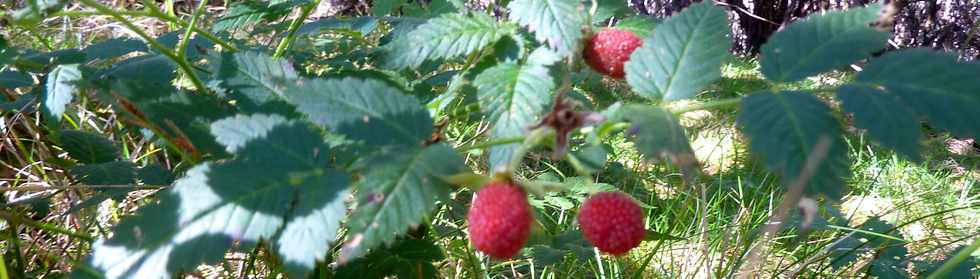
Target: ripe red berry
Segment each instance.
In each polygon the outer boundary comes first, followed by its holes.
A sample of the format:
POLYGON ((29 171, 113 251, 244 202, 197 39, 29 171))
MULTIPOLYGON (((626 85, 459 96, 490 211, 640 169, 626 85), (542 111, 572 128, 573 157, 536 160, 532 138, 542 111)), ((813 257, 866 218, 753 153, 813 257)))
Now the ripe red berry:
POLYGON ((629 59, 634 50, 642 45, 644 41, 631 32, 615 29, 605 29, 589 39, 585 48, 584 54, 584 58, 587 64, 596 71, 615 78, 622 78, 624 75, 624 65, 629 59))
POLYGON ((586 200, 580 209, 578 220, 584 236, 587 240, 600 250, 608 254, 621 255, 638 246, 645 236, 642 211, 635 201, 625 194, 618 192, 602 192, 594 194, 586 200))
POLYGON ((529 236, 532 217, 526 194, 524 190, 507 182, 490 182, 476 193, 476 197, 469 210, 468 217, 470 241, 477 249, 498 260, 511 258, 522 248, 529 236))

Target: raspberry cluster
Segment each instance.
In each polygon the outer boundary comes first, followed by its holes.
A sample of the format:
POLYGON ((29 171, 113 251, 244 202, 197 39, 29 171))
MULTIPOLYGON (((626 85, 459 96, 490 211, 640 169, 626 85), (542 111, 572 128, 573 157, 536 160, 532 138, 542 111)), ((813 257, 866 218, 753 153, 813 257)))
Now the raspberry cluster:
POLYGON ((624 65, 629 59, 634 50, 642 46, 643 40, 631 32, 617 29, 610 28, 599 32, 587 40, 583 55, 584 61, 593 69, 598 72, 614 78, 624 78, 624 65))
POLYGON ((530 230, 532 218, 530 209, 525 191, 509 182, 491 182, 478 191, 468 213, 468 217, 470 240, 476 249, 496 259, 507 259, 512 257, 521 249, 528 238, 530 230))

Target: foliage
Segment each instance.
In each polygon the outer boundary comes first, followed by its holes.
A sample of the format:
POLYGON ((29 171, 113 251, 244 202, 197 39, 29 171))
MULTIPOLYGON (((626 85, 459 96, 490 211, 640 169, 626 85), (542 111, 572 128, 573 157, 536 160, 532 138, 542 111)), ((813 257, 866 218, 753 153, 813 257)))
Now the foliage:
MULTIPOLYGON (((709 89, 722 78, 722 66, 729 61, 729 19, 724 9, 704 0, 663 21, 629 13, 623 2, 582 2, 575 0, 516 0, 499 3, 504 15, 467 10, 458 1, 376 1, 369 17, 332 17, 304 23, 316 1, 235 2, 221 17, 195 14, 189 23, 153 8, 128 14, 89 0, 80 4, 123 23, 141 39, 108 39, 86 47, 41 52, 15 47, 0 36, 0 90, 23 93, 0 103, 4 115, 41 110, 43 124, 37 128, 67 155, 59 159, 73 182, 95 190, 72 192, 88 199, 74 206, 76 211, 107 199, 122 200, 135 189, 162 188, 107 232, 101 231, 84 260, 73 266, 73 278, 172 278, 195 272, 201 264, 218 264, 229 251, 263 256, 265 268, 296 278, 326 274, 343 278, 360 276, 439 277, 438 262, 450 256, 470 261, 474 253, 441 246, 432 239, 462 231, 457 224, 435 220, 460 215, 472 191, 466 182, 505 178, 519 181, 542 199, 534 203, 538 215, 550 208, 560 208, 563 216, 593 190, 627 191, 624 187, 593 181, 594 173, 611 171, 616 154, 626 153, 615 140, 628 139, 642 159, 666 161, 666 168, 678 167, 682 178, 654 178, 670 184, 699 185, 699 166, 682 113, 702 110, 735 108, 736 125, 754 158, 784 186, 805 180, 803 195, 833 205, 846 196, 852 176, 846 128, 849 120, 880 145, 914 161, 922 160, 924 136, 920 123, 958 137, 980 138, 980 64, 957 62, 955 56, 924 49, 901 50, 870 57, 884 48, 889 34, 869 26, 882 7, 875 5, 813 16, 777 31, 761 49, 761 73, 768 79, 762 89, 717 99, 709 89), (607 79, 602 82, 581 61, 582 42, 602 26, 612 26, 641 35, 645 41, 626 64, 626 81, 607 79), (92 101, 125 124, 116 136, 78 129, 76 109, 92 101), (798 82, 866 59, 868 64, 847 83, 828 88, 795 89, 798 82), (553 151, 551 160, 537 159, 556 171, 582 175, 558 182, 538 179, 522 164, 542 149, 553 151), (164 154, 166 161, 141 161, 118 143, 137 135, 164 154), (121 15, 154 17, 185 29, 152 37, 121 15), (301 12, 287 26, 271 27, 270 41, 280 41, 275 50, 258 40, 231 40, 239 32, 261 33, 267 24, 283 20, 296 9, 301 12), (830 145, 812 170, 805 167, 821 141, 830 145), (214 21, 207 31, 190 24, 200 19, 214 21), (465 134, 466 142, 446 138, 450 134, 465 134), (576 200, 552 195, 563 190, 576 200)), ((855 229, 878 237, 865 242, 850 233, 828 249, 833 270, 857 263, 859 254, 874 254, 866 272, 879 277, 908 262, 908 249, 891 241, 904 239, 893 226, 875 219, 855 229)), ((577 229, 540 216, 526 257, 534 268, 596 257, 577 229)), ((23 28, 31 28, 62 8, 64 1, 31 1, 11 16, 23 28)), ((648 230, 648 242, 679 241, 668 228, 663 234, 648 230)), ((646 214, 670 210, 640 202, 646 214)))

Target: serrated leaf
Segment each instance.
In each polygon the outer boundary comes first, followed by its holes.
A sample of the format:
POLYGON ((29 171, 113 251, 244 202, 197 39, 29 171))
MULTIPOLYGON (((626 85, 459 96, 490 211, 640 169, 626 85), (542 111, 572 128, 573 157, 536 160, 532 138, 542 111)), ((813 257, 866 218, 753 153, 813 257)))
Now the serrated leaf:
POLYGON ((652 16, 640 15, 629 17, 619 20, 616 24, 614 28, 632 32, 641 38, 645 38, 653 34, 654 30, 661 22, 652 16))
MULTIPOLYGON (((905 244, 899 241, 883 237, 880 235, 887 235, 893 238, 901 239, 902 237, 894 228, 894 226, 879 219, 875 218, 867 221, 857 228, 859 230, 852 233, 842 239, 835 242, 836 244, 828 248, 833 259, 831 265, 836 268, 844 268, 850 263, 860 258, 863 254, 875 251, 882 248, 882 246, 890 247, 896 244, 900 245, 905 244)), ((900 251, 889 251, 892 253, 900 251)))
POLYGON ((104 70, 97 72, 91 80, 112 79, 116 79, 147 82, 154 82, 164 84, 169 84, 172 80, 176 78, 176 64, 164 55, 152 54, 130 58, 114 64, 113 66, 104 70))
POLYGON ((288 1, 274 1, 268 3, 257 1, 245 1, 233 4, 224 14, 222 17, 215 21, 211 28, 212 32, 220 32, 230 30, 234 30, 252 26, 264 20, 274 20, 282 17, 286 15, 295 7, 309 2, 305 0, 290 0, 288 1))
POLYGON ((784 29, 773 34, 761 48, 761 72, 768 78, 775 81, 789 82, 798 81, 812 75, 848 65, 860 59, 869 57, 872 53, 885 47, 890 33, 877 31, 869 25, 879 17, 880 5, 871 5, 867 7, 850 9, 843 11, 834 11, 812 16, 791 24, 784 29))
POLYGON ((350 32, 355 32, 362 36, 366 35, 376 29, 379 23, 378 18, 370 17, 359 17, 350 19, 336 18, 332 17, 322 19, 304 24, 296 31, 296 35, 314 35, 322 33, 328 30, 334 30, 350 32))
POLYGON ((663 159, 681 167, 690 168, 697 166, 697 161, 683 128, 676 117, 670 112, 653 106, 643 105, 628 105, 623 108, 623 117, 632 123, 632 127, 628 131, 634 138, 635 146, 646 159, 663 159))
MULTIPOLYGON (((634 11, 628 6, 628 1, 622 0, 596 0, 597 4, 597 8, 592 17, 592 25, 603 25, 609 19, 614 17, 616 18, 620 18, 634 11)), ((590 0, 580 2, 585 7, 591 7, 592 1, 590 0)))
POLYGON ((90 61, 97 59, 110 59, 115 58, 134 52, 144 52, 148 51, 146 44, 142 41, 134 39, 120 38, 114 38, 91 45, 83 49, 82 52, 86 54, 86 59, 90 61))
POLYGON ((405 0, 375 0, 371 8, 371 14, 378 17, 387 15, 400 6, 405 4, 405 0))
POLYGON ((80 182, 87 185, 120 185, 135 184, 136 174, 136 167, 133 163, 125 161, 116 161, 112 162, 92 164, 77 165, 69 171, 75 179, 80 182))
POLYGON ((419 224, 422 218, 433 210, 437 202, 448 198, 450 186, 440 178, 461 172, 464 168, 464 160, 451 148, 442 144, 435 144, 422 149, 401 149, 384 152, 362 163, 366 172, 358 187, 357 199, 358 206, 353 212, 349 220, 350 234, 340 253, 339 262, 346 263, 363 255, 367 250, 392 243, 396 236, 419 224))
POLYGON ((152 164, 139 168, 137 171, 137 176, 142 183, 148 185, 169 185, 173 183, 175 179, 175 174, 168 170, 157 164, 152 164))
POLYGON ((583 14, 579 9, 579 2, 575 0, 514 0, 507 5, 511 12, 509 18, 520 23, 534 33, 537 40, 551 47, 562 57, 570 55, 575 51, 582 36, 582 28, 585 24, 583 14))
POLYGON ((428 21, 397 40, 386 46, 386 54, 383 60, 386 67, 401 69, 401 68, 416 67, 429 60, 453 58, 480 50, 496 41, 506 34, 513 32, 513 27, 507 24, 500 25, 489 15, 481 13, 473 13, 469 15, 453 14, 446 14, 428 21))
MULTIPOLYGON (((199 265, 219 260, 235 240, 244 248, 250 247, 260 240, 274 238, 285 226, 290 232, 288 246, 279 242, 273 248, 282 258, 293 276, 311 271, 311 263, 322 258, 323 254, 294 255, 284 249, 302 247, 320 247, 334 239, 336 231, 325 231, 337 227, 344 214, 343 206, 338 207, 347 191, 349 178, 347 174, 329 168, 329 149, 318 132, 303 122, 284 122, 270 130, 265 136, 255 134, 238 136, 244 137, 245 145, 237 149, 234 159, 213 163, 205 163, 194 167, 170 189, 161 193, 161 203, 142 207, 139 215, 127 218, 117 226, 112 238, 99 240, 94 243, 93 254, 87 262, 90 268, 81 270, 94 271, 110 278, 169 278, 182 272, 191 271, 199 265)), ((247 117, 237 117, 221 121, 248 122, 247 117)))
POLYGON ((841 108, 846 112, 854 114, 854 123, 857 127, 867 130, 870 137, 882 145, 895 150, 906 157, 916 161, 920 159, 919 152, 921 146, 922 136, 919 122, 916 118, 915 112, 896 95, 869 86, 848 84, 838 88, 836 95, 841 102, 841 108))
POLYGON ((44 109, 48 116, 53 118, 57 121, 61 120, 62 115, 65 111, 66 107, 72 100, 77 89, 75 83, 81 79, 82 75, 77 64, 70 65, 60 65, 49 73, 47 77, 44 94, 42 96, 42 104, 44 109))
MULTIPOLYGON (((484 71, 476 77, 473 83, 478 89, 478 96, 481 109, 493 125, 490 135, 495 139, 520 136, 526 133, 526 128, 536 122, 551 100, 551 93, 556 86, 546 67, 538 64, 501 63, 484 71)), ((518 144, 491 147, 490 154, 491 169, 508 163, 518 144)))
POLYGON ((975 77, 980 76, 980 63, 957 63, 955 55, 924 49, 909 49, 889 53, 871 61, 856 77, 857 82, 898 96, 917 116, 926 118, 931 125, 947 130, 956 136, 970 138, 980 137, 980 115, 980 81, 975 77))
POLYGON ((427 112, 418 100, 381 81, 370 79, 345 78, 341 79, 326 79, 304 80, 295 83, 292 88, 286 92, 286 100, 295 105, 298 111, 306 115, 314 122, 338 133, 346 135, 350 139, 362 141, 371 146, 398 145, 407 146, 419 146, 430 136, 432 129, 432 121, 427 112))
POLYGON ((61 132, 60 145, 71 157, 80 162, 89 164, 94 163, 100 163, 112 161, 119 159, 119 150, 110 140, 98 134, 74 130, 65 130, 61 132))
POLYGON ((821 137, 827 137, 831 144, 825 158, 820 162, 805 189, 806 194, 824 194, 837 201, 843 194, 846 179, 851 175, 847 158, 846 146, 842 139, 839 123, 831 114, 830 108, 817 98, 805 92, 785 91, 777 94, 767 91, 752 94, 742 100, 737 122, 743 132, 750 140, 750 152, 763 159, 764 164, 769 170, 781 174, 785 186, 799 178, 807 158, 821 137))
POLYGON ((34 84, 34 82, 30 75, 26 73, 10 70, 0 71, 0 88, 17 88, 21 87, 30 86, 34 84))
POLYGON ((0 112, 15 111, 19 111, 25 113, 29 113, 33 112, 35 107, 34 105, 37 98, 36 92, 43 90, 39 87, 35 87, 33 91, 22 95, 18 96, 16 100, 9 102, 4 102, 0 103, 0 112))
POLYGON ((402 239, 392 245, 391 249, 383 250, 379 249, 372 252, 368 255, 337 268, 336 278, 383 278, 394 275, 398 278, 439 278, 438 272, 432 264, 444 258, 441 249, 433 243, 427 240, 407 239, 402 239))
POLYGON ((36 73, 45 72, 57 65, 62 65, 77 64, 86 62, 86 54, 77 49, 62 49, 54 51, 41 53, 33 53, 29 52, 20 56, 15 62, 15 65, 19 70, 36 73))
POLYGON ((298 76, 291 63, 283 59, 276 59, 259 52, 243 51, 234 53, 222 53, 212 57, 212 73, 216 73, 214 78, 219 80, 222 88, 227 89, 231 99, 235 100, 237 105, 247 112, 256 112, 268 110, 275 106, 281 107, 279 98, 285 95, 284 91, 288 89, 288 83, 296 80, 298 76))
POLYGON ((691 97, 700 89, 721 77, 720 66, 728 56, 731 43, 727 37, 730 31, 725 11, 709 2, 701 2, 690 6, 675 16, 671 17, 656 27, 652 36, 646 39, 641 47, 634 50, 625 66, 626 80, 639 95, 652 99, 677 100, 691 97))

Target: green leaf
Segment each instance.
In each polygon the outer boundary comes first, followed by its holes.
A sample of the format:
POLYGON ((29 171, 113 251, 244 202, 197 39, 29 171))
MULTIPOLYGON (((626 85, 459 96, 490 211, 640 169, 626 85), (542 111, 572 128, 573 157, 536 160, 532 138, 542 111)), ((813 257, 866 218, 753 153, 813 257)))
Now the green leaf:
POLYGON ((675 16, 671 17, 656 27, 652 36, 646 39, 641 47, 634 51, 625 65, 626 80, 639 95, 652 99, 676 100, 692 97, 698 90, 721 77, 720 66, 728 56, 731 43, 727 37, 730 31, 725 11, 709 2, 702 2, 690 6, 675 16))
POLYGON ((287 101, 295 105, 298 111, 306 115, 314 122, 338 133, 346 135, 350 139, 362 141, 371 146, 395 145, 410 146, 420 146, 432 133, 432 121, 427 112, 418 100, 381 81, 370 79, 344 78, 342 79, 319 79, 298 81, 286 94, 287 101))
MULTIPOLYGON (((596 0, 597 4, 597 8, 592 17, 592 25, 605 25, 604 23, 609 19, 614 17, 616 18, 620 18, 634 11, 627 5, 628 1, 622 0, 596 0)), ((592 1, 590 0, 582 1, 581 2, 582 7, 590 8, 592 1)))
POLYGON ((0 88, 17 88, 22 87, 34 85, 34 81, 30 75, 26 73, 10 70, 0 71, 0 88))
POLYGON ((908 106, 895 94, 880 90, 873 87, 862 85, 848 85, 838 87, 836 95, 841 102, 841 108, 846 112, 854 114, 854 125, 867 131, 869 136, 882 145, 895 150, 899 153, 917 162, 920 158, 919 153, 923 139, 919 122, 914 111, 908 106))
POLYGON ((423 217, 434 209, 437 202, 448 198, 450 186, 440 178, 461 172, 464 168, 464 160, 451 148, 443 144, 437 144, 421 149, 395 149, 385 151, 360 163, 365 172, 358 186, 357 199, 357 208, 353 211, 349 220, 350 234, 340 253, 339 262, 345 263, 361 256, 369 249, 392 243, 396 236, 419 224, 423 217))
POLYGON ((337 268, 336 278, 385 278, 393 275, 399 278, 439 278, 438 270, 432 264, 444 258, 440 247, 429 241, 413 239, 401 239, 386 250, 377 249, 368 255, 337 268))
MULTIPOLYGON (((477 88, 479 101, 482 110, 493 127, 490 134, 491 138, 496 139, 520 136, 526 133, 526 128, 535 123, 551 101, 550 95, 556 86, 546 67, 529 60, 528 64, 519 64, 511 62, 498 64, 484 71, 476 77, 473 83, 477 88)), ((490 163, 492 168, 507 164, 519 144, 492 147, 490 153, 490 163)))
POLYGON ((71 157, 80 162, 89 164, 94 163, 100 163, 112 161, 119 159, 120 152, 113 142, 99 134, 92 133, 74 130, 62 130, 60 140, 60 145, 71 157))
POLYGON ((30 27, 38 24, 48 16, 49 14, 61 9, 67 1, 63 0, 28 0, 23 2, 25 3, 25 7, 11 12, 11 16, 15 24, 27 27, 30 27))
POLYGON ((222 17, 215 21, 211 28, 212 32, 220 32, 230 30, 235 30, 252 26, 264 20, 272 21, 280 18, 288 14, 294 7, 308 3, 310 1, 302 0, 291 0, 287 1, 273 1, 270 3, 266 3, 258 1, 245 1, 233 4, 224 14, 222 17))
POLYGON ((57 121, 61 119, 62 115, 65 111, 67 106, 72 100, 77 89, 75 83, 81 79, 82 75, 77 64, 70 65, 60 65, 49 73, 47 77, 44 93, 41 100, 44 109, 48 116, 53 118, 57 121))
MULTIPOLYGON (((97 240, 93 245, 93 254, 81 270, 100 273, 107 277, 151 278, 166 278, 195 269, 200 264, 217 262, 236 240, 243 250, 264 239, 273 240, 272 249, 278 253, 292 276, 299 276, 312 270, 313 262, 322 259, 326 252, 297 254, 291 249, 323 247, 334 240, 339 223, 346 212, 342 204, 349 187, 347 174, 329 168, 330 148, 323 143, 321 135, 308 124, 300 122, 282 122, 262 133, 225 135, 226 130, 219 129, 215 131, 221 138, 240 137, 234 141, 246 143, 237 149, 233 159, 202 164, 194 167, 170 189, 159 194, 161 202, 142 207, 137 215, 124 219, 116 228, 112 238, 97 240)), ((247 123, 253 120, 246 115, 218 121, 227 126, 247 123)))
POLYGON ((402 69, 400 68, 416 67, 429 60, 452 58, 478 51, 498 40, 503 36, 514 31, 513 26, 506 24, 500 25, 489 15, 481 13, 473 13, 469 15, 453 14, 446 14, 428 21, 385 47, 386 53, 383 59, 385 67, 402 69))
POLYGON ((86 54, 77 49, 63 49, 54 51, 42 53, 29 53, 21 55, 15 62, 16 67, 22 71, 32 72, 37 73, 46 72, 50 69, 58 65, 78 64, 86 62, 86 54))
MULTIPOLYGON (((136 174, 136 167, 133 163, 125 161, 115 161, 113 162, 91 164, 77 165, 70 169, 71 175, 78 181, 87 185, 122 185, 135 184, 136 174)), ((120 192, 116 188, 107 188, 112 192, 120 192)), ((123 194, 130 189, 123 188, 123 194)))
MULTIPOLYGON (((276 59, 262 53, 249 51, 243 51, 234 53, 221 53, 212 57, 212 73, 216 73, 214 78, 219 81, 222 88, 229 90, 228 94, 243 111, 250 112, 266 111, 281 102, 280 97, 284 96, 289 84, 299 78, 292 65, 284 59, 276 59)), ((283 104, 278 107, 286 106, 283 104)))
POLYGON ((88 61, 99 59, 110 59, 115 58, 134 52, 144 52, 148 51, 146 44, 142 41, 134 39, 118 38, 114 38, 91 45, 81 50, 85 54, 88 61))
POLYGON ((172 184, 175 179, 174 173, 168 170, 157 164, 152 164, 141 168, 137 169, 137 176, 142 183, 148 185, 168 185, 172 184))
POLYGON ((97 72, 91 80, 99 80, 116 79, 147 82, 154 82, 164 84, 168 84, 176 78, 176 64, 164 55, 152 54, 130 58, 114 64, 113 66, 107 69, 97 72))
POLYGON ((514 0, 508 6, 511 12, 509 18, 520 23, 534 33, 537 40, 548 45, 563 57, 570 55, 576 50, 582 35, 581 29, 585 26, 583 14, 579 9, 579 2, 575 0, 514 0))
POLYGON ((650 36, 661 22, 657 19, 651 16, 641 15, 629 17, 619 20, 616 24, 614 28, 632 32, 642 39, 650 36))
POLYGON ((636 149, 648 159, 664 159, 683 168, 696 167, 697 161, 684 130, 679 121, 671 112, 650 105, 628 105, 623 108, 623 117, 632 123, 632 127, 628 130, 629 134, 633 135, 636 149))
MULTIPOLYGON (((850 263, 860 258, 863 254, 873 252, 880 249, 884 246, 889 247, 898 244, 900 245, 904 243, 891 239, 880 236, 881 235, 888 235, 895 238, 902 239, 902 237, 894 227, 894 226, 879 219, 875 218, 867 221, 857 228, 859 230, 835 242, 836 244, 830 247, 829 250, 833 260, 830 264, 836 268, 844 268, 850 263)), ((899 251, 890 251, 893 253, 899 251)))
POLYGON ((378 27, 379 22, 378 18, 370 17, 360 17, 348 19, 331 17, 322 19, 304 24, 296 31, 296 35, 316 35, 330 30, 348 32, 354 32, 363 37, 374 30, 378 27))
POLYGON ((834 11, 812 16, 791 24, 784 29, 772 35, 761 49, 761 72, 768 78, 775 81, 788 82, 798 81, 810 76, 851 64, 861 59, 869 57, 872 53, 885 47, 890 34, 878 31, 869 25, 877 19, 880 5, 871 5, 867 7, 851 9, 844 11, 834 11))
MULTIPOLYGON (((186 45, 186 59, 193 62, 208 54, 209 50, 212 50, 215 43, 201 35, 194 35, 186 45)), ((184 30, 177 30, 161 35, 155 39, 162 45, 175 51, 177 51, 176 46, 184 34, 184 30)), ((154 50, 152 51, 156 52, 158 51, 154 50)))
POLYGON ((970 138, 980 138, 980 116, 980 81, 975 77, 980 76, 980 63, 957 63, 955 55, 924 49, 909 49, 889 53, 871 61, 856 77, 856 82, 896 95, 920 117, 926 118, 931 125, 947 130, 956 136, 970 138))
POLYGON ((371 9, 371 14, 378 17, 387 15, 400 6, 405 4, 405 0, 377 0, 373 2, 371 9))
POLYGON ((845 182, 851 175, 845 144, 842 139, 839 123, 833 116, 829 107, 817 98, 807 93, 791 91, 785 91, 778 94, 766 91, 751 94, 742 100, 737 122, 743 132, 750 140, 750 151, 755 155, 762 158, 765 166, 770 170, 781 174, 784 184, 788 185, 799 178, 807 158, 821 137, 827 137, 831 144, 824 160, 818 165, 805 189, 806 193, 815 194, 822 193, 834 200, 839 200, 843 193, 845 182))
POLYGON ((10 102, 0 102, 0 112, 13 111, 17 111, 25 113, 29 113, 33 112, 35 107, 34 105, 37 98, 36 92, 43 90, 39 87, 35 87, 32 92, 21 95, 15 100, 10 102))

